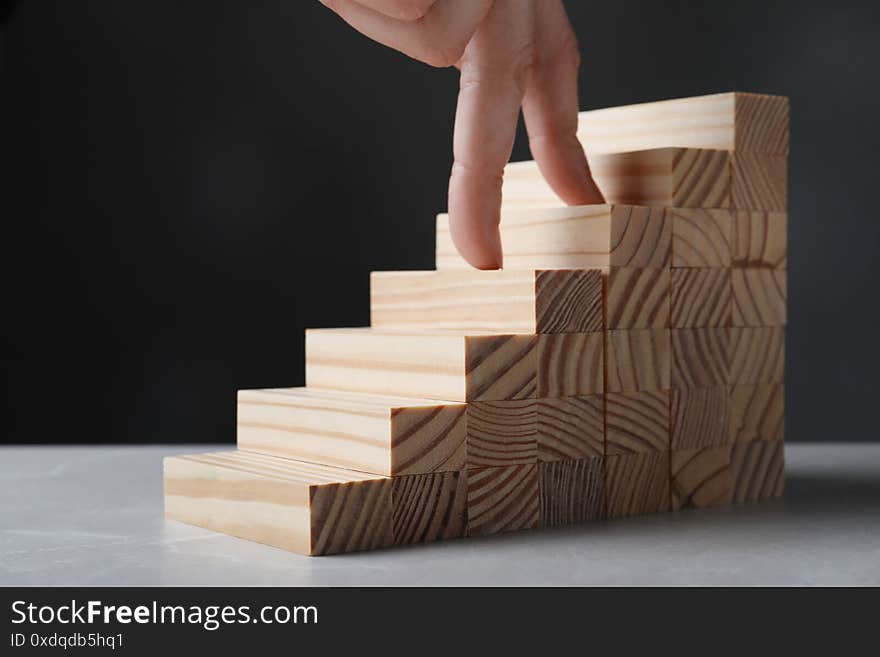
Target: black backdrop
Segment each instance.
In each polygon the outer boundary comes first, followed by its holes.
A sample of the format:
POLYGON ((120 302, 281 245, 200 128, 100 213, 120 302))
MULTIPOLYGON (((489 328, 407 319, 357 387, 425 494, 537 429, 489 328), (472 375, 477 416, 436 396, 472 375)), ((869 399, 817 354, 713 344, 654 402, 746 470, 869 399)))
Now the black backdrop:
MULTIPOLYGON (((4 236, 5 407, 4 442, 171 442, 232 441, 236 388, 302 384, 304 327, 365 325, 368 321, 368 271, 433 267, 433 215, 445 206, 457 72, 431 69, 366 40, 313 0, 136 0, 22 1, 5 26, 0 63, 0 215, 4 236)), ((792 100, 789 314, 787 387, 789 440, 875 440, 879 387, 877 290, 880 220, 876 215, 880 41, 877 4, 844 0, 817 5, 796 1, 685 2, 642 0, 568 2, 583 54, 580 106, 587 108, 737 89, 787 94, 792 100)), ((527 145, 520 135, 514 157, 528 157, 527 145)))

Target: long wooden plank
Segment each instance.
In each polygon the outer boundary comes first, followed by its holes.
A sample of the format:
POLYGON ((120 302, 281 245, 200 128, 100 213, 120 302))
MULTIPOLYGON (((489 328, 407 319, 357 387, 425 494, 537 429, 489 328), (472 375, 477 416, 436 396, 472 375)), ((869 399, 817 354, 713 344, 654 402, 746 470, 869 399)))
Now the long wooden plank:
POLYGON ((536 397, 537 383, 537 336, 447 331, 399 331, 388 329, 355 328, 351 329, 311 329, 306 331, 306 382, 309 387, 395 396, 409 396, 452 401, 519 399, 536 397))
POLYGON ((687 147, 736 151, 747 151, 783 155, 789 152, 789 101, 787 97, 739 92, 730 92, 700 96, 651 102, 580 112, 577 134, 586 151, 595 153, 628 151, 666 147, 687 147))
POLYGON ((465 459, 466 435, 465 404, 387 397, 304 388, 239 390, 237 412, 237 440, 240 449, 385 475, 413 474, 462 469, 465 459))
POLYGON ((375 327, 480 329, 514 333, 581 333, 602 330, 602 275, 600 270, 514 270, 480 271, 471 269, 456 271, 422 271, 372 272, 371 277, 371 325, 375 327))
MULTIPOLYGON (((597 205, 564 207, 557 202, 555 206, 538 209, 503 211, 500 226, 505 269, 585 269, 610 266, 627 267, 663 268, 670 265, 672 235, 665 209, 628 206, 597 205)), ((436 266, 438 270, 470 269, 470 265, 459 255, 452 241, 447 214, 437 216, 436 233, 436 266)))
POLYGON ((392 526, 391 479, 332 467, 309 464, 262 455, 229 452, 166 458, 164 462, 165 511, 168 518, 281 548, 311 555, 345 552, 386 546, 393 542, 392 526))

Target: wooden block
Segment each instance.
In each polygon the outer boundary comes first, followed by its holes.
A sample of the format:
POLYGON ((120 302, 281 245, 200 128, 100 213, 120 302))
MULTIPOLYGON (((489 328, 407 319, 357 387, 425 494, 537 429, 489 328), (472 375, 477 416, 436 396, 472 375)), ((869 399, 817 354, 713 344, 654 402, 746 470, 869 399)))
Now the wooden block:
POLYGON ((695 267, 704 268, 727 267, 731 266, 731 245, 734 220, 733 211, 725 209, 681 208, 674 208, 669 211, 673 237, 672 246, 672 267, 695 267))
POLYGON ((358 328, 354 329, 311 329, 306 332, 306 379, 308 387, 396 396, 410 396, 457 401, 535 398, 537 365, 536 335, 499 335, 473 332, 409 331, 358 328))
POLYGON ((730 325, 732 313, 731 286, 731 270, 726 268, 685 268, 671 270, 671 327, 676 328, 699 327, 726 327, 730 325))
POLYGON ((727 385, 729 379, 730 345, 730 328, 679 328, 671 330, 672 354, 672 369, 671 384, 673 389, 685 389, 715 387, 727 385))
POLYGON ((614 204, 671 207, 722 208, 730 207, 731 201, 730 155, 728 151, 674 148, 659 149, 605 154, 588 153, 588 159, 593 177, 603 194, 606 202, 614 204))
POLYGON ((257 454, 226 452, 166 458, 164 464, 165 513, 168 518, 281 548, 311 555, 348 552, 386 546, 392 544, 391 501, 391 478, 257 454))
POLYGON ((780 327, 765 327, 761 328, 733 328, 729 330, 730 374, 729 382, 734 385, 769 383, 782 383, 784 379, 785 355, 785 329, 780 327))
POLYGON ((541 462, 587 459, 603 456, 605 448, 605 415, 604 400, 602 394, 577 397, 547 398, 537 400, 537 429, 538 457, 541 462))
POLYGON ((533 399, 517 400, 472 402, 467 405, 467 467, 471 468, 533 463, 537 462, 537 401, 533 399))
POLYGON ((787 155, 767 155, 758 153, 738 152, 731 155, 731 207, 740 210, 762 210, 782 212, 787 211, 787 155))
POLYGON ((722 445, 732 442, 729 437, 730 404, 727 386, 719 386, 711 388, 677 389, 672 390, 670 411, 671 421, 671 445, 673 450, 690 450, 722 445))
POLYGON ((670 269, 653 269, 622 267, 612 267, 607 271, 606 286, 606 326, 611 329, 656 328, 665 328, 669 326, 670 308, 670 269))
POLYGON ((685 508, 700 508, 725 504, 732 502, 733 488, 733 479, 731 473, 731 446, 687 450, 674 450, 671 454, 671 506, 673 511, 685 508))
MULTIPOLYGON (((500 225, 504 254, 504 269, 586 269, 597 267, 620 266, 660 268, 669 266, 671 247, 671 231, 664 208, 646 208, 626 206, 595 205, 570 207, 553 207, 536 210, 503 210, 500 225)), ((447 214, 437 216, 436 249, 436 266, 438 270, 462 269, 471 270, 470 266, 458 253, 451 239, 447 214)))
POLYGON ((732 234, 732 266, 737 267, 762 268, 787 268, 787 213, 759 211, 735 211, 734 216, 732 234))
POLYGON ((606 335, 607 363, 607 392, 635 392, 647 390, 664 390, 670 388, 671 349, 669 329, 636 329, 634 330, 609 330, 606 335))
POLYGON ((731 469, 733 480, 733 502, 759 501, 781 497, 784 492, 785 477, 784 472, 784 441, 755 441, 735 444, 732 450, 731 469))
POLYGON ((606 393, 606 455, 660 451, 668 451, 670 447, 670 426, 669 391, 645 391, 643 392, 617 393, 606 393))
POLYGON ((731 269, 732 308, 732 325, 740 327, 785 326, 787 317, 787 278, 785 270, 775 269, 731 269))
POLYGON ((604 517, 604 458, 592 458, 580 460, 569 460, 540 463, 539 469, 540 518, 542 527, 551 527, 579 523, 604 517))
POLYGON ((302 388, 244 390, 238 391, 237 436, 239 449, 385 475, 411 474, 462 469, 465 461, 466 433, 465 404, 401 398, 394 398, 302 388))
POLYGON ((473 536, 534 528, 538 526, 540 514, 539 499, 538 470, 537 464, 529 464, 477 469, 468 471, 468 535, 473 536))
POLYGON ((685 147, 768 153, 783 155, 789 152, 789 101, 787 97, 737 92, 708 95, 652 102, 580 112, 577 132, 578 137, 587 152, 618 152, 667 147, 685 147))
POLYGON ((462 472, 444 472, 393 477, 391 486, 393 543, 397 545, 417 543, 461 537, 466 534, 467 514, 467 493, 466 474, 462 472))
POLYGON ((784 440, 784 384, 761 384, 759 385, 742 385, 732 386, 730 392, 730 416, 729 437, 730 441, 745 442, 760 440, 769 441, 784 440))
POLYGON ((600 270, 511 270, 482 271, 471 270, 375 272, 371 273, 371 323, 373 327, 432 329, 441 328, 490 330, 494 332, 523 333, 556 333, 602 331, 602 274, 600 270))
POLYGON ((670 510, 670 469, 669 452, 645 452, 641 453, 608 455, 605 459, 606 465, 605 478, 606 516, 612 518, 660 512, 670 510))
POLYGON ((538 336, 538 353, 537 398, 591 395, 604 392, 604 341, 602 332, 576 334, 547 334, 538 336))

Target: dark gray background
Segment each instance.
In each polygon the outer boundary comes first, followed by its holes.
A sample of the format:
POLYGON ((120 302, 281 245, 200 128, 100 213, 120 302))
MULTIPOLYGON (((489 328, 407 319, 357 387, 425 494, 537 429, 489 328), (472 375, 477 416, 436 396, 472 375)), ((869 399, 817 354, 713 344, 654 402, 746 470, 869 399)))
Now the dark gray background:
MULTIPOLYGON (((369 270, 432 268, 434 214, 444 208, 458 73, 429 68, 366 40, 314 1, 24 0, 5 26, 0 63, 0 214, 4 235, 6 409, 3 436, 5 442, 184 442, 233 440, 236 388, 302 384, 304 327, 367 325, 369 270)), ((583 54, 581 107, 588 108, 730 90, 782 93, 792 97, 787 438, 796 441, 875 440, 880 373, 877 337, 878 224, 877 184, 880 36, 877 3, 754 1, 700 3, 641 0, 568 2, 583 54)), ((514 157, 529 156, 520 134, 514 157)))

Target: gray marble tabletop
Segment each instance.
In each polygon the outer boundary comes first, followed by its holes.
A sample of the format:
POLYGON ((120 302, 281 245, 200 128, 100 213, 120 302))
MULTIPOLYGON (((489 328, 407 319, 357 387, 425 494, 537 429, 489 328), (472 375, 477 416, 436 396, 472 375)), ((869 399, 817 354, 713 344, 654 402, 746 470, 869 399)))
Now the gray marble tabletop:
POLYGON ((557 530, 537 531, 349 555, 308 558, 163 519, 161 459, 165 455, 229 447, 0 447, 0 585, 108 585, 293 585, 298 586, 429 585, 880 585, 880 444, 790 444, 786 446, 787 495, 780 501, 616 520, 557 530))

